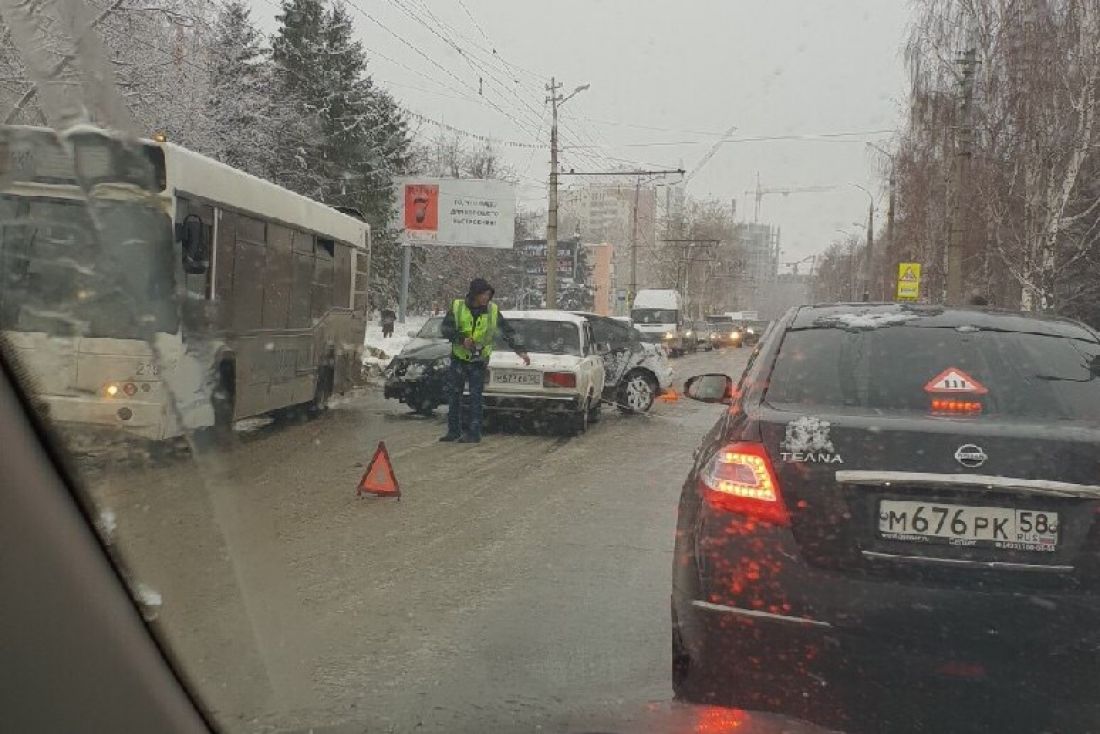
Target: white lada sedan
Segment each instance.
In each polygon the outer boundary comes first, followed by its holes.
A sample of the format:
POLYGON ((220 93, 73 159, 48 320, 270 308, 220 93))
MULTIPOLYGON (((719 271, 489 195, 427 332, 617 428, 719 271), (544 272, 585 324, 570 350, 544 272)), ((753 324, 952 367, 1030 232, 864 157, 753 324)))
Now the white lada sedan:
POLYGON ((528 352, 531 362, 529 367, 499 339, 489 362, 489 370, 484 389, 484 408, 487 413, 528 414, 563 422, 571 433, 578 435, 587 431, 589 422, 598 419, 605 379, 605 370, 602 356, 609 348, 608 344, 596 344, 590 324, 583 317, 562 311, 533 310, 529 311, 507 311, 503 314, 516 333, 518 341, 528 352))

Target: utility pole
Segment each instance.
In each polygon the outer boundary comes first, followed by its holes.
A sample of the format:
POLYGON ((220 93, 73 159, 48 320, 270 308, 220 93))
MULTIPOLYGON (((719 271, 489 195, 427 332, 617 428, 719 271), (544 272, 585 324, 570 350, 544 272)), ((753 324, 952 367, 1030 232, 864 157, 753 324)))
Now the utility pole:
POLYGON ((546 234, 546 308, 555 309, 557 302, 557 240, 558 218, 558 105, 563 99, 558 93, 562 85, 553 76, 547 89, 550 94, 548 100, 551 105, 552 115, 551 138, 551 163, 549 187, 549 204, 546 234))
MULTIPOLYGON (((889 180, 889 192, 887 216, 887 227, 886 232, 887 244, 884 250, 888 258, 891 252, 896 254, 894 235, 896 188, 896 177, 893 162, 891 162, 891 170, 889 180)), ((888 301, 888 284, 891 272, 890 261, 884 258, 883 262, 887 265, 882 282, 883 290, 882 301, 888 301)))
POLYGON ((640 187, 641 179, 639 176, 636 181, 633 204, 632 215, 631 256, 631 263, 630 286, 627 301, 627 306, 628 310, 632 308, 633 301, 637 293, 637 259, 638 249, 637 245, 638 235, 638 212, 640 193, 640 187))
POLYGON ((562 84, 557 82, 553 76, 547 88, 550 96, 546 99, 551 105, 552 115, 551 138, 551 168, 550 173, 548 215, 546 234, 546 256, 547 262, 546 285, 546 309, 557 309, 557 246, 558 224, 558 180, 559 176, 558 151, 558 108, 577 94, 588 89, 590 85, 586 84, 576 87, 567 97, 559 94, 562 84))
POLYGON ((870 299, 870 295, 873 267, 874 239, 874 207, 873 202, 869 206, 868 215, 866 256, 864 265, 862 301, 867 303, 870 299))
POLYGON ((961 99, 959 122, 956 126, 954 180, 950 219, 951 223, 947 252, 947 304, 960 305, 963 300, 963 265, 965 224, 963 210, 973 140, 972 113, 975 71, 978 63, 976 49, 970 48, 958 62, 961 67, 960 87, 961 99))

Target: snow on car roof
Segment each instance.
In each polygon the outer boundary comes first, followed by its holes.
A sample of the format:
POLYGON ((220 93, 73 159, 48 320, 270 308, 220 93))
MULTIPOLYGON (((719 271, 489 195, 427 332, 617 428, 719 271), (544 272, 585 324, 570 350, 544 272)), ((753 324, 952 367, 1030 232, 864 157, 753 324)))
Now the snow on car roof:
POLYGON ((527 310, 523 311, 504 311, 503 314, 507 320, 521 320, 526 319, 535 320, 568 322, 578 325, 583 325, 585 321, 584 317, 566 311, 548 310, 527 310))

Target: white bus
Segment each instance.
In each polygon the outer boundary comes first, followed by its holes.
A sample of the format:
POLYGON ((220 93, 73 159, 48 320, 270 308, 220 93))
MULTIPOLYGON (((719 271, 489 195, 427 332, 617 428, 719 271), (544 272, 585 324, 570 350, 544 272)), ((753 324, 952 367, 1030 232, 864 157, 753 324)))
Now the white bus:
POLYGON ((149 141, 129 142, 93 127, 75 128, 60 134, 48 128, 0 127, 0 328, 8 355, 23 369, 39 407, 60 426, 108 427, 151 440, 169 439, 195 428, 217 425, 295 405, 322 408, 330 395, 346 390, 359 369, 365 324, 371 229, 364 221, 172 144, 149 141))

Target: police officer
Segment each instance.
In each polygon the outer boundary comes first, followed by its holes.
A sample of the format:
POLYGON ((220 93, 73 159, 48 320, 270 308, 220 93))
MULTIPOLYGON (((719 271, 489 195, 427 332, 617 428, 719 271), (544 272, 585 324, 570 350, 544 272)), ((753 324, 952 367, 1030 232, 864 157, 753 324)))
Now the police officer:
POLYGON ((449 397, 448 432, 440 440, 474 444, 480 441, 483 411, 482 396, 488 361, 492 351, 494 338, 498 330, 506 344, 520 356, 527 366, 531 360, 516 339, 514 331, 501 314, 496 304, 491 302, 494 290, 485 279, 477 278, 471 282, 466 298, 454 300, 442 324, 442 333, 453 345, 448 377, 449 397), (470 413, 469 432, 462 434, 461 406, 463 390, 468 381, 470 392, 470 413))

